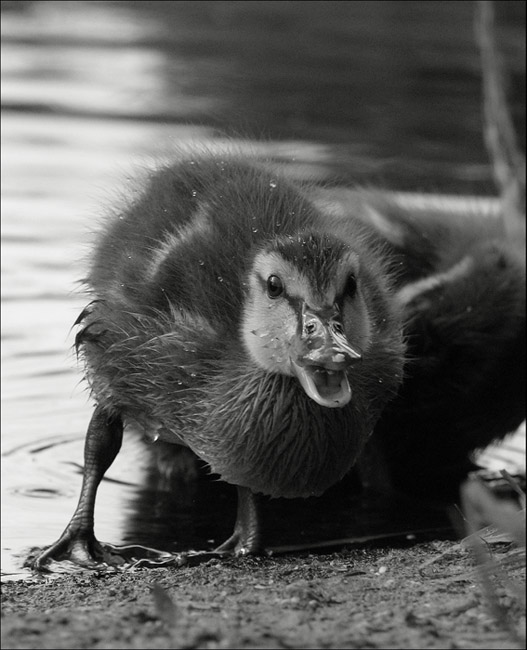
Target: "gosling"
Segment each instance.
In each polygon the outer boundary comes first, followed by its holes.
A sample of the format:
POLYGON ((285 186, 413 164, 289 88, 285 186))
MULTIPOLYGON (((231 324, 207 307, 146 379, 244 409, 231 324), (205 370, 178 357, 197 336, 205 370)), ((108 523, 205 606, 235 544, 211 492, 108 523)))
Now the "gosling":
POLYGON ((401 384, 406 353, 401 308, 393 298, 394 276, 379 234, 363 220, 349 217, 344 228, 328 225, 327 216, 312 202, 302 185, 288 180, 266 165, 234 156, 197 155, 155 172, 138 198, 104 229, 96 246, 87 282, 92 300, 77 321, 81 328, 76 340, 96 405, 86 436, 84 474, 79 503, 61 538, 34 560, 34 567, 43 569, 50 560, 68 559, 82 566, 96 566, 104 555, 93 529, 95 496, 99 483, 119 451, 124 427, 139 428, 148 439, 187 446, 224 480, 238 487, 238 510, 234 533, 218 550, 240 554, 260 551, 260 527, 254 494, 292 498, 319 495, 343 477, 357 461, 382 412, 401 384))

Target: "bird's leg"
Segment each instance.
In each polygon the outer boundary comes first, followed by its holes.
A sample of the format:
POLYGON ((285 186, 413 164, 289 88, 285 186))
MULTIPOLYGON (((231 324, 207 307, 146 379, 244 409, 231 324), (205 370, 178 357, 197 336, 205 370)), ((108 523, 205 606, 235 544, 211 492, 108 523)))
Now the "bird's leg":
POLYGON ((73 516, 59 539, 36 558, 32 563, 34 569, 43 569, 49 560, 69 560, 81 566, 93 567, 102 561, 103 554, 102 549, 94 534, 94 510, 97 488, 106 471, 114 460, 121 446, 123 429, 121 417, 110 415, 101 407, 96 407, 88 428, 84 451, 84 476, 79 501, 73 516))
POLYGON ((218 552, 231 552, 237 555, 241 555, 256 554, 261 551, 261 531, 259 510, 256 496, 249 488, 237 486, 238 496, 237 514, 235 526, 233 534, 222 544, 215 550, 218 552))

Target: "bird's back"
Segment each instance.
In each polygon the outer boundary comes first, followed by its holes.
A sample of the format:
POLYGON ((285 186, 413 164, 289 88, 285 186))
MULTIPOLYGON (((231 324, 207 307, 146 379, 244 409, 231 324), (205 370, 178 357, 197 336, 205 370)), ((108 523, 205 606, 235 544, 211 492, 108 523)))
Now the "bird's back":
POLYGON ((316 223, 316 212, 305 196, 282 177, 260 165, 230 157, 196 157, 154 172, 142 194, 104 230, 97 247, 88 281, 96 296, 139 311, 157 310, 166 311, 173 305, 205 316, 212 321, 230 325, 239 315, 245 287, 244 282, 252 254, 261 244, 277 235, 292 233, 316 223))

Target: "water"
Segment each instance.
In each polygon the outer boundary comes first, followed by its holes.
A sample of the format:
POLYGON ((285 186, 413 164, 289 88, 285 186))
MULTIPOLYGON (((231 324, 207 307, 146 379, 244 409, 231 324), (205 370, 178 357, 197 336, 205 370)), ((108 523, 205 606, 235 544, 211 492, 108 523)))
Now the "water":
MULTIPOLYGON (((288 162, 291 174, 342 183, 369 181, 402 190, 491 195, 495 192, 481 134, 479 61, 472 37, 472 3, 366 2, 2 2, 2 468, 3 574, 22 576, 21 559, 29 547, 49 544, 59 535, 74 509, 80 488, 83 441, 92 406, 73 354, 71 326, 87 300, 78 291, 94 230, 120 192, 135 191, 131 182, 145 166, 191 142, 204 141, 212 148, 223 145, 226 133, 240 145, 288 162)), ((100 487, 95 533, 106 542, 147 541, 160 527, 159 519, 148 519, 148 497, 140 487, 145 472, 143 447, 131 437, 100 487)), ((522 141, 524 137, 525 38, 523 2, 501 3, 502 38, 510 76, 512 106, 522 141)), ((209 522, 196 521, 191 537, 202 539, 228 532, 231 521, 209 522)), ((230 501, 229 489, 218 498, 230 501)))

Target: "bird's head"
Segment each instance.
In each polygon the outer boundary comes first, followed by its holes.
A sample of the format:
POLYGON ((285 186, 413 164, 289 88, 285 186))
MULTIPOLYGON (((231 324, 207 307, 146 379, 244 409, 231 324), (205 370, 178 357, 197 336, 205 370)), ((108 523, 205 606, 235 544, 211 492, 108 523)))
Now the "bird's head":
POLYGON ((242 335, 249 355, 259 367, 268 371, 296 377, 308 396, 322 406, 332 408, 344 407, 352 398, 348 372, 353 365, 359 363, 371 340, 371 322, 361 288, 359 257, 347 244, 333 237, 315 232, 279 237, 270 242, 256 253, 249 276, 247 296, 242 324, 242 335))

